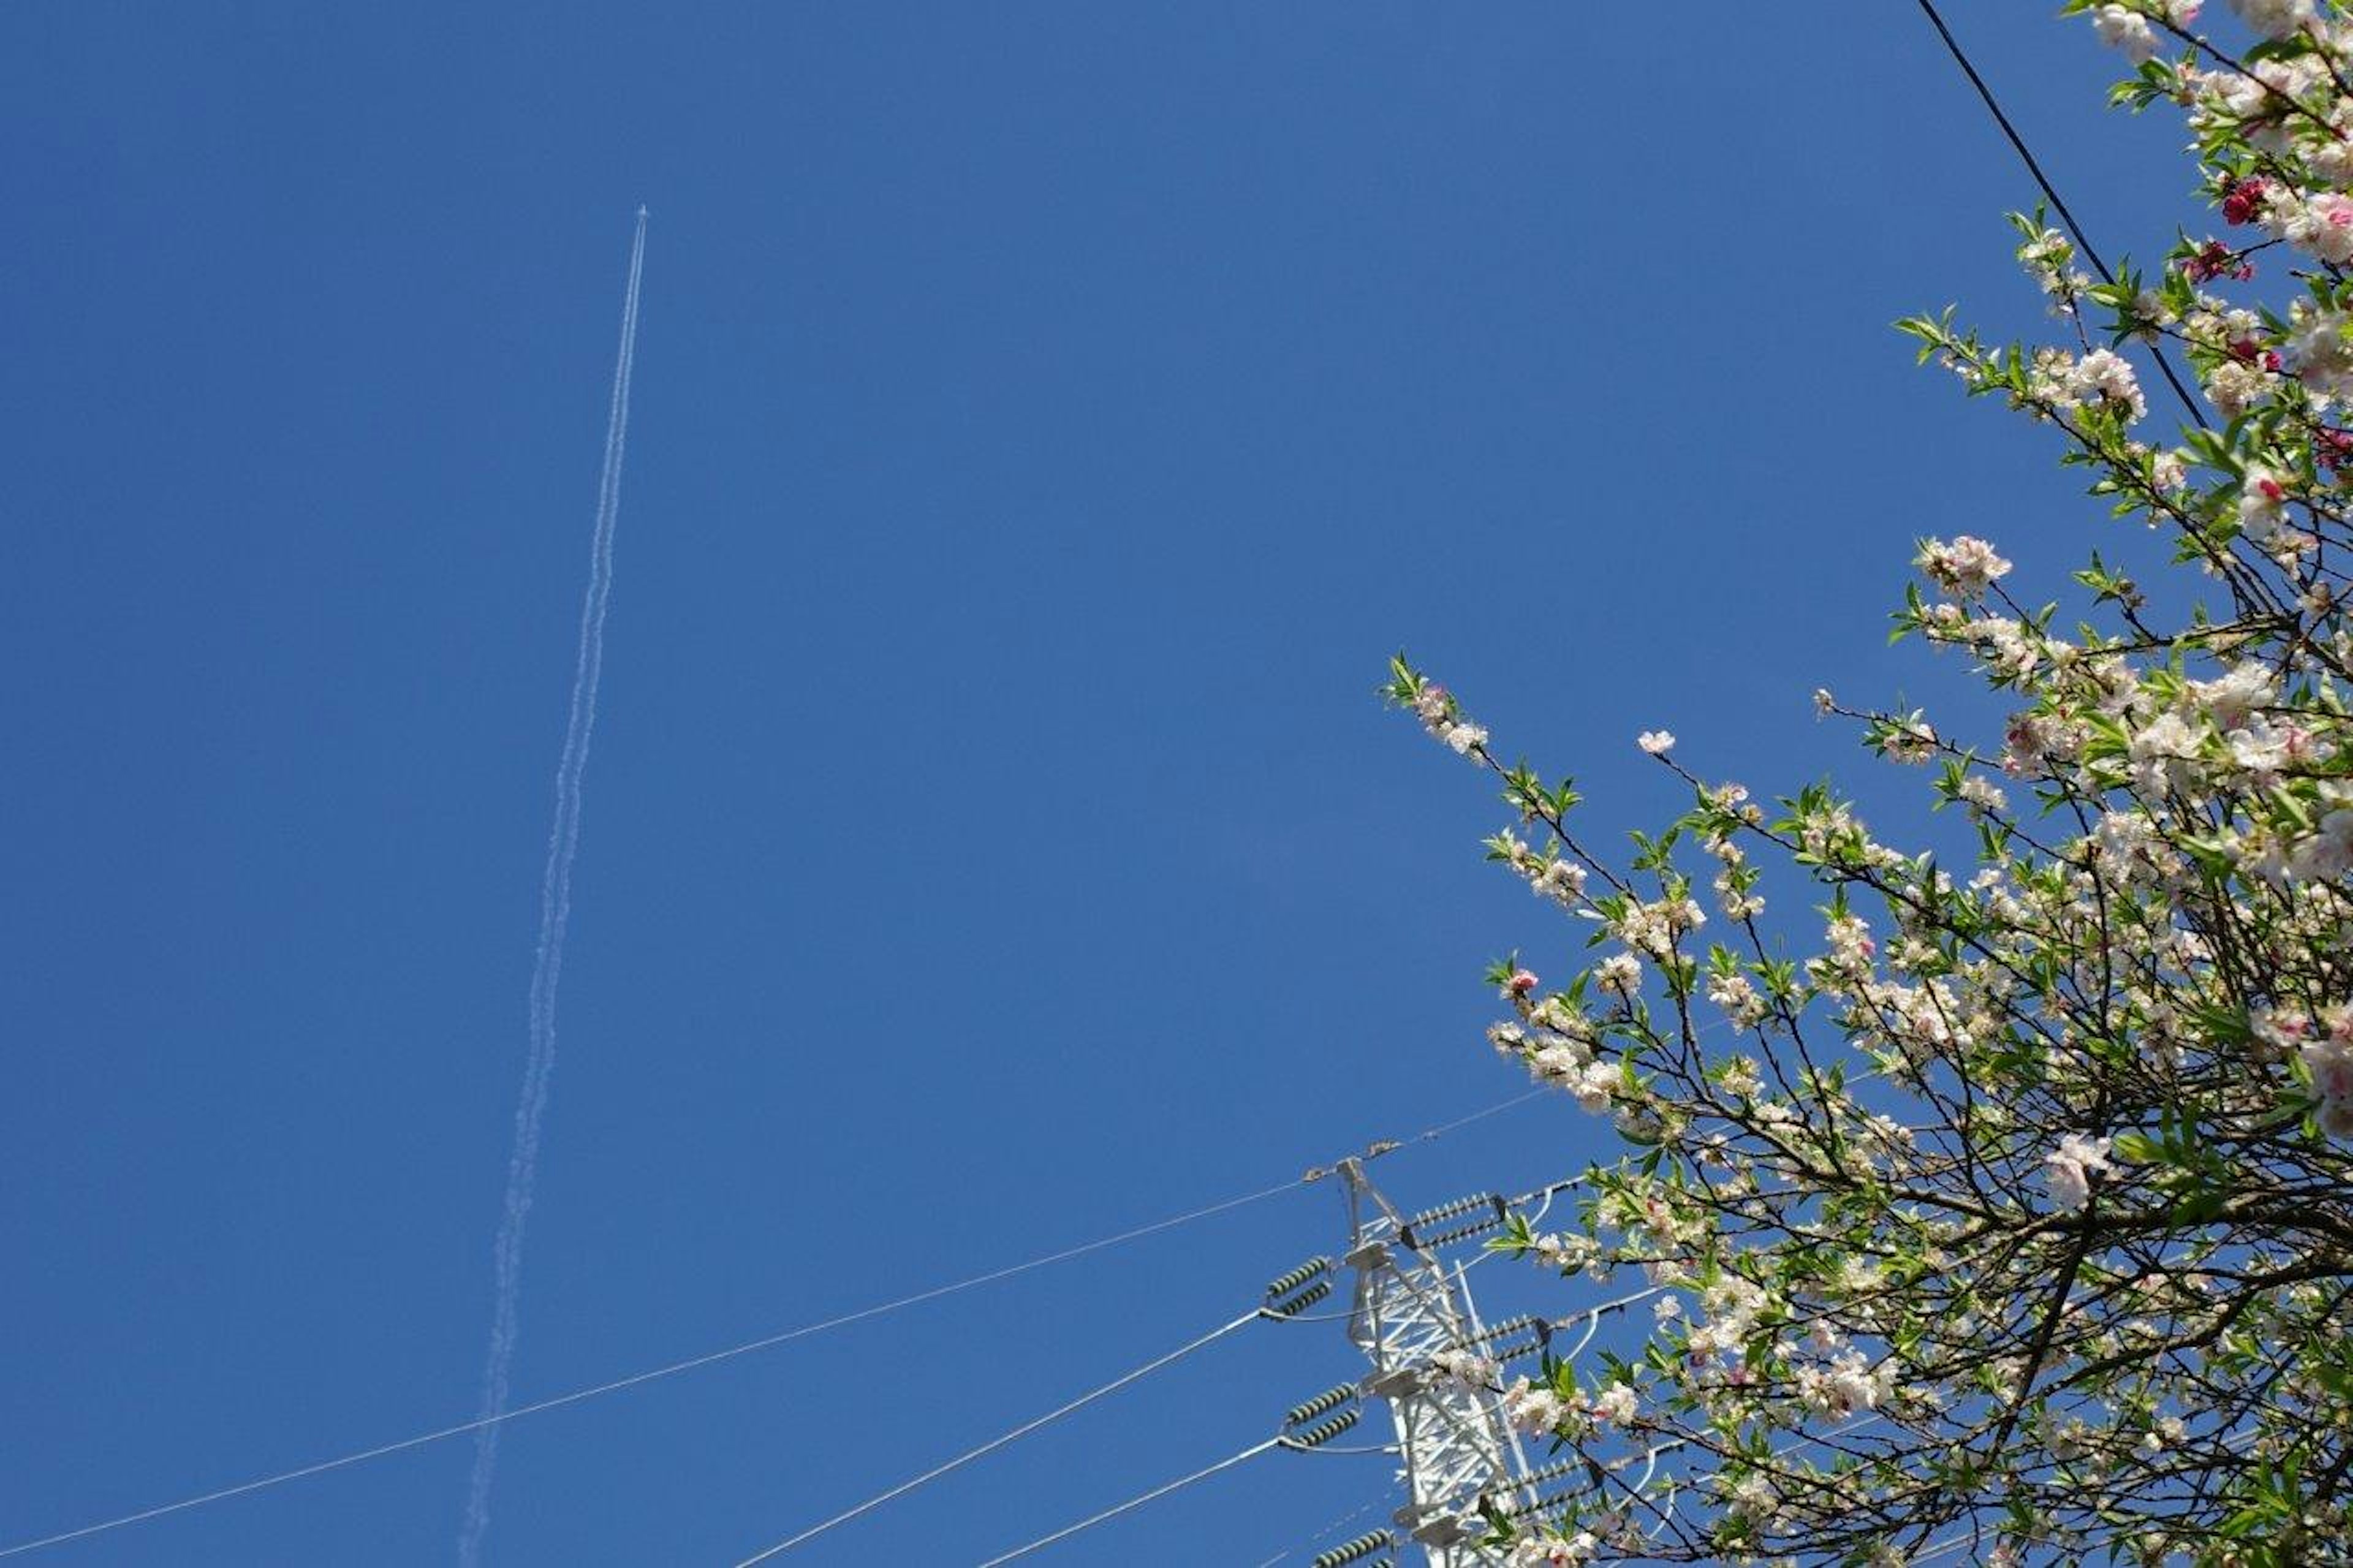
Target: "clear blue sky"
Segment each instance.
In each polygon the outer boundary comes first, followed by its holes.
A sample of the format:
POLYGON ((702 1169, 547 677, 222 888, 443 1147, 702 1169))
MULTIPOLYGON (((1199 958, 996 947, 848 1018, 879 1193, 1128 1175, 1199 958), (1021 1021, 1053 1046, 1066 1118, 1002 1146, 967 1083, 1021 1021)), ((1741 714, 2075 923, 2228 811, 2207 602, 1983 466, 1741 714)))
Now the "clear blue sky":
MULTIPOLYGON (((1767 789, 1868 764, 1809 714, 1816 684, 1867 698, 1950 684, 1883 636, 1916 534, 1983 530, 2046 584, 2102 531, 2033 434, 1914 366, 1890 319, 1960 298, 1998 326, 2039 326, 1999 213, 2032 194, 1913 7, 1599 7, 1558 5, 144 5, 83 0, 0 14, 5 462, 0 1145, 0 1544, 469 1417, 476 1401, 543 851, 632 210, 652 206, 630 468, 515 1387, 526 1400, 833 1313, 1254 1187, 1517 1091, 1482 1044, 1482 963, 1514 942, 1556 971, 1571 937, 1477 855, 1501 815, 1482 784, 1371 696, 1398 645, 1465 692, 1502 741, 1586 782, 1599 828, 1644 824, 1676 805, 1630 737, 1665 724, 1694 765, 1767 789)), ((510 1428, 489 1547, 502 1563, 727 1563, 1225 1319, 1338 1227, 1337 1197, 1317 1189, 1161 1239, 510 1428)), ((969 1562, 1240 1447, 1355 1363, 1335 1325, 1250 1336, 789 1559, 829 1563, 969 1562)), ((60 1563, 425 1563, 451 1555, 470 1449, 461 1440, 25 1559, 60 1563)), ((2177 126, 2100 110, 2115 62, 2037 7, 1955 5, 1954 19, 2110 251, 2156 249, 2180 205, 2177 126)), ((1041 1561, 1254 1564, 1385 1490, 1383 1461, 1271 1457, 1041 1561)), ((1382 1171, 1410 1205, 1563 1174, 1601 1147, 1567 1102, 1520 1109, 1382 1171)))

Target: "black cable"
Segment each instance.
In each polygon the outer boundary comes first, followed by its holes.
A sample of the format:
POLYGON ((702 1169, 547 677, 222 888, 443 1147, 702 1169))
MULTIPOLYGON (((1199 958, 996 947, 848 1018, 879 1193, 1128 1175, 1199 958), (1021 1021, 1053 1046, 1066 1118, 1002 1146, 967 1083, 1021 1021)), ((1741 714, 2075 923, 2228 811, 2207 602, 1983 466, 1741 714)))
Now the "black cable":
MULTIPOLYGON (((2086 259, 2107 283, 2114 286, 2116 279, 2028 145, 1930 0, 1917 0, 1923 11, 2086 259)), ((2150 351, 2161 374, 2187 412, 2201 428, 2210 428, 2205 414, 2177 374, 2162 349, 2153 344, 2150 351)))

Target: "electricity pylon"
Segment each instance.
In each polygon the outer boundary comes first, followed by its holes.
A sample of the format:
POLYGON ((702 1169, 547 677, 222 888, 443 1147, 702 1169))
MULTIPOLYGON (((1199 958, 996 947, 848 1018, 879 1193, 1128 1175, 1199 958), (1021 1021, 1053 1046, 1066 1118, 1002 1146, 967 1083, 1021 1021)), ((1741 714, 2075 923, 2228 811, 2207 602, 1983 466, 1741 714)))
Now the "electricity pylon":
POLYGON ((1500 1554, 1477 1544, 1489 1529, 1478 1508, 1482 1499, 1510 1509, 1528 1504, 1528 1463, 1497 1394, 1432 1373, 1431 1358, 1442 1351, 1469 1351, 1490 1355, 1518 1323, 1489 1330, 1480 1322, 1461 1270, 1441 1262, 1436 1249, 1500 1225, 1508 1210, 1500 1197, 1466 1198, 1407 1220, 1368 1180, 1359 1160, 1340 1163, 1350 1213, 1351 1246, 1342 1262, 1356 1272, 1349 1335, 1372 1363, 1363 1392, 1388 1401, 1395 1426, 1407 1502, 1394 1517, 1400 1537, 1424 1547, 1431 1568, 1482 1568, 1504 1562, 1500 1554))

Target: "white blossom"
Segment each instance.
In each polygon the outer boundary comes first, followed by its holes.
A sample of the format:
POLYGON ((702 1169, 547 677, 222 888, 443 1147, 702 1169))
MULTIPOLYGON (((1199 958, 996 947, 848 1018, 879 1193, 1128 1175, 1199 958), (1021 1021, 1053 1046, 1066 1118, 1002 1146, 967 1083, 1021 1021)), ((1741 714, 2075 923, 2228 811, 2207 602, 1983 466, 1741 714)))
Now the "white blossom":
POLYGON ((1995 582, 2011 571, 2011 563, 1999 555, 1986 541, 1965 534, 1948 542, 1932 539, 1922 542, 1915 561, 1925 575, 1945 591, 1970 600, 1982 596, 1995 582))
POLYGON ((2292 37, 2314 19, 2313 0, 2229 0, 2230 6, 2250 27, 2270 38, 2283 39, 2292 37))
POLYGON ((2120 5, 2103 5, 2093 12, 2094 27, 2102 42, 2123 52, 2133 64, 2138 65, 2155 57, 2161 47, 2159 35, 2146 18, 2120 5))
POLYGON ((1622 1383, 1613 1383, 1593 1397, 1590 1410, 1596 1419, 1622 1426, 1631 1423, 1639 1411, 1639 1402, 1633 1388, 1622 1383))
POLYGON ((2089 1139, 2078 1134, 2066 1134, 2057 1148, 2046 1157, 2044 1179, 2054 1205, 2063 1211, 2080 1210, 2089 1199, 2092 1174, 2114 1170, 2107 1157, 2111 1141, 2105 1138, 2089 1139))
POLYGON ((1436 1352, 1430 1359, 1429 1369, 1439 1379, 1468 1391, 1480 1391, 1494 1387, 1501 1382, 1502 1369, 1495 1361, 1467 1349, 1451 1348, 1436 1352))
POLYGON ((2070 389, 2078 403, 2100 403, 2112 405, 2125 413, 2128 423, 2139 419, 2147 413, 2147 404, 2131 364, 2111 350, 2102 349, 2086 353, 2077 363, 2071 377, 2070 389))
POLYGON ((1525 1375, 1516 1378, 1503 1394, 1507 1418, 1525 1434, 1540 1436, 1550 1435, 1572 1414, 1570 1405, 1548 1385, 1536 1384, 1525 1375))

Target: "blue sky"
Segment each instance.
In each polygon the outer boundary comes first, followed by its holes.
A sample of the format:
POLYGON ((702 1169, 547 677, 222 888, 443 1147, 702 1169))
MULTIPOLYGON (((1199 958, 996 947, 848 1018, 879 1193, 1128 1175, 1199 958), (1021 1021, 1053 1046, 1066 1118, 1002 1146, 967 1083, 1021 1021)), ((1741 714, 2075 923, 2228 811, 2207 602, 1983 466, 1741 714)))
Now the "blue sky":
MULTIPOLYGON (((0 1545, 466 1418, 476 1402, 543 852, 632 210, 652 207, 629 469, 514 1388, 528 1400, 867 1304, 1253 1188, 1517 1092, 1483 1045, 1482 964, 1514 944, 1556 971, 1576 938, 1479 858, 1492 793, 1371 696, 1389 651, 1409 647, 1515 749, 1579 775, 1605 835, 1678 805, 1630 738, 1664 724, 1694 766, 1770 790, 1869 766, 1808 710, 1817 684, 1864 700, 1955 684, 1883 634, 1916 535, 1983 531, 2044 585, 2108 535, 2031 432, 1914 366, 1890 320, 1957 298, 1997 328, 2040 330, 2000 214, 2032 193, 1912 7, 1684 11, 1552 5, 151 6, 89 0, 0 15, 9 349, 0 366, 10 491, 0 643, 6 719, 0 1228, 0 1545)), ((1273 1273, 1338 1239, 1338 1197, 1315 1188, 1122 1250, 512 1426, 493 1504, 493 1563, 730 1562, 1231 1317, 1273 1273)), ((1355 1363, 1333 1324, 1238 1341, 795 1555, 807 1563, 972 1561, 1237 1449, 1355 1363)), ((470 1449, 455 1441, 26 1558, 66 1564, 426 1563, 452 1553, 470 1449)), ((2099 109, 2115 62, 2037 7, 1956 7, 1955 21, 2108 252, 2155 251, 2183 208, 2178 127, 2099 109)), ((1085 1539, 1062 1562, 1257 1563, 1386 1492, 1382 1460, 1274 1456, 1085 1539)), ((1408 1205, 1564 1174, 1604 1147, 1569 1105, 1526 1106, 1386 1164, 1408 1205)))

